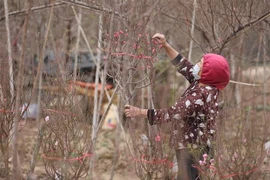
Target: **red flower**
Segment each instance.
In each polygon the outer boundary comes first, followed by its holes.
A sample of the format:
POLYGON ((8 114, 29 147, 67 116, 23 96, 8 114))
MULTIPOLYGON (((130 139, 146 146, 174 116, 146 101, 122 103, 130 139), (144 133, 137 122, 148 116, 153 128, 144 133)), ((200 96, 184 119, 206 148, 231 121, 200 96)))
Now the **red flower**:
POLYGON ((119 32, 115 32, 114 34, 114 38, 118 38, 119 36, 119 32))
POLYGON ((158 134, 155 138, 156 143, 157 142, 160 142, 161 140, 161 138, 158 134))

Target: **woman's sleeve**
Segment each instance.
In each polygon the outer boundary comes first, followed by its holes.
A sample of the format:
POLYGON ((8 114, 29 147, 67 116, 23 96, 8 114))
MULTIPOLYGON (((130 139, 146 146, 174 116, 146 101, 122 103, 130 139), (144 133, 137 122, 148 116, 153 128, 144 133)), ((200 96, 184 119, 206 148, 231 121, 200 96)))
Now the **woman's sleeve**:
POLYGON ((193 74, 192 75, 193 70, 192 67, 193 69, 193 64, 185 58, 183 57, 179 54, 178 55, 178 56, 170 62, 175 66, 176 66, 178 72, 180 73, 191 83, 195 80, 193 74))
POLYGON ((168 108, 160 109, 149 109, 147 113, 148 119, 150 125, 159 124, 165 123, 174 120, 178 120, 182 121, 182 120, 187 118, 188 117, 194 117, 203 109, 204 103, 202 95, 199 93, 195 93, 195 92, 190 95, 186 97, 180 98, 179 101, 175 103, 175 105, 168 108))

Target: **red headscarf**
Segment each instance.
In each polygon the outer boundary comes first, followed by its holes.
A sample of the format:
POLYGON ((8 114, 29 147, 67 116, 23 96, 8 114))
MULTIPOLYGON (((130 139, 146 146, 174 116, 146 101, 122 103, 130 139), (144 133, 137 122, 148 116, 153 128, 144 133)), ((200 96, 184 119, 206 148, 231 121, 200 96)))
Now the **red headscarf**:
POLYGON ((208 53, 210 54, 205 54, 203 57, 204 59, 203 63, 202 72, 200 80, 200 82, 207 85, 211 85, 216 87, 221 90, 226 87, 226 86, 228 83, 230 78, 229 67, 227 61, 224 57, 220 55, 214 54, 208 53))

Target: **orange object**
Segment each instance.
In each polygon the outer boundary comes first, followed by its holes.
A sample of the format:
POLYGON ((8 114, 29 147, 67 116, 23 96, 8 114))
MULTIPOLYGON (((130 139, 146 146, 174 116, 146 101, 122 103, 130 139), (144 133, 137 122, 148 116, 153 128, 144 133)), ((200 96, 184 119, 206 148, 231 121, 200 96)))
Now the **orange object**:
MULTIPOLYGON (((95 84, 96 83, 90 83, 78 81, 73 82, 75 81, 73 81, 70 83, 84 88, 89 88, 94 89, 96 87, 95 84)), ((104 88, 107 89, 111 89, 112 87, 112 85, 104 85, 104 88)), ((99 83, 98 86, 98 87, 99 92, 102 88, 102 84, 99 83)))

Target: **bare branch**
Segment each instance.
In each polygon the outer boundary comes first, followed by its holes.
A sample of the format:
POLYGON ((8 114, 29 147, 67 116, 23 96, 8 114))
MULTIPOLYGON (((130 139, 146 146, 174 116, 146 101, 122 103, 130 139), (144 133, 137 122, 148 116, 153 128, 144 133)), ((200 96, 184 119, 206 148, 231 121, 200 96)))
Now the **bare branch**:
MULTIPOLYGON (((63 5, 64 5, 66 4, 62 2, 58 2, 58 3, 47 4, 45 5, 34 7, 29 10, 32 12, 34 12, 44 10, 49 9, 53 6, 55 7, 63 5)), ((28 10, 27 9, 23 9, 23 10, 14 11, 9 13, 8 15, 10 16, 23 15, 26 13, 27 13, 28 10)), ((0 17, 0 22, 6 18, 4 17, 0 17)))
POLYGON ((75 3, 75 1, 61 0, 61 2, 63 2, 67 4, 75 5, 85 9, 93 10, 101 13, 110 13, 108 14, 114 13, 115 17, 118 17, 125 18, 123 17, 116 11, 111 10, 113 9, 109 9, 107 8, 94 5, 92 5, 81 2, 76 1, 75 3))
POLYGON ((250 22, 245 24, 246 25, 241 26, 235 31, 232 33, 224 40, 223 41, 220 45, 214 48, 213 50, 215 50, 219 49, 219 53, 221 53, 221 52, 225 46, 227 44, 234 38, 238 36, 244 32, 245 31, 252 27, 256 24, 264 20, 268 17, 270 16, 270 12, 268 12, 266 13, 260 17, 250 22))
MULTIPOLYGON (((44 5, 31 8, 30 12, 37 12, 43 10, 50 9, 53 5, 54 7, 54 8, 68 4, 77 6, 82 7, 82 8, 96 11, 100 12, 111 13, 113 12, 112 10, 106 8, 93 5, 88 4, 81 2, 74 1, 60 0, 60 1, 55 3, 49 4, 44 5)), ((8 15, 10 16, 23 15, 26 13, 27 13, 27 9, 23 9, 23 10, 14 11, 9 13, 8 15)), ((114 12, 115 17, 119 17, 123 18, 125 17, 121 17, 118 12, 114 12)), ((0 22, 6 18, 3 16, 1 17, 0 18, 0 22)))

